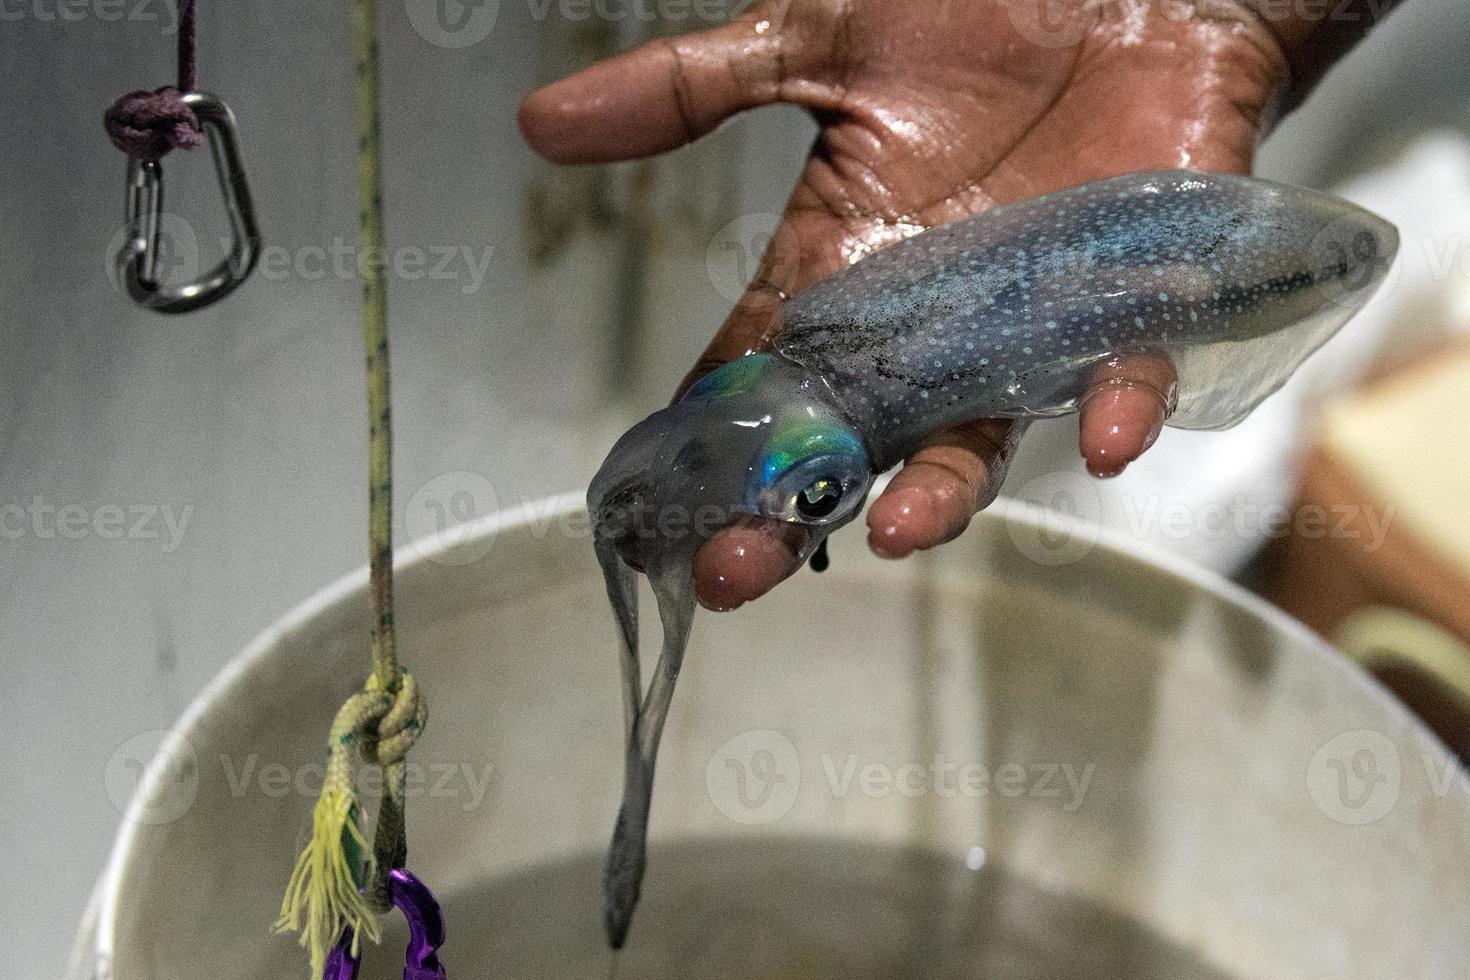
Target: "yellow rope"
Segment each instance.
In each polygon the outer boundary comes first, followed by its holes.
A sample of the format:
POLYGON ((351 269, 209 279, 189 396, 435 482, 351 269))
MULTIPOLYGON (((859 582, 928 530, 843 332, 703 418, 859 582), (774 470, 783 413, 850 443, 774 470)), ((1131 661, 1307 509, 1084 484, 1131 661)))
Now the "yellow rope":
POLYGON ((301 943, 310 951, 312 978, 320 977, 329 949, 350 929, 355 955, 363 935, 376 942, 381 936, 375 916, 391 908, 388 873, 406 862, 404 803, 406 773, 404 757, 427 721, 426 703, 412 676, 397 664, 393 619, 391 433, 381 170, 376 0, 355 0, 353 9, 356 67, 357 178, 362 285, 362 319, 369 416, 369 522, 371 629, 373 672, 362 691, 352 696, 338 712, 329 734, 326 780, 313 814, 313 834, 299 857, 287 887, 276 929, 301 931, 301 943), (364 855, 366 840, 359 824, 360 808, 352 776, 352 750, 355 745, 367 761, 382 767, 384 778, 371 855, 364 855))

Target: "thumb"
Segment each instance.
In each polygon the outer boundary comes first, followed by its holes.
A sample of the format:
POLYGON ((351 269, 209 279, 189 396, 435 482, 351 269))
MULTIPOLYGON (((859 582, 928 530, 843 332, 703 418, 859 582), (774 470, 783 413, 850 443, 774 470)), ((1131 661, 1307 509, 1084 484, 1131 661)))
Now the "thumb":
POLYGON ((522 101, 518 121, 528 143, 540 155, 561 164, 602 163, 657 154, 695 140, 738 112, 781 101, 804 102, 795 86, 788 92, 788 74, 793 68, 787 47, 793 46, 790 30, 772 10, 764 14, 753 9, 730 23, 688 35, 655 40, 534 91, 522 101))

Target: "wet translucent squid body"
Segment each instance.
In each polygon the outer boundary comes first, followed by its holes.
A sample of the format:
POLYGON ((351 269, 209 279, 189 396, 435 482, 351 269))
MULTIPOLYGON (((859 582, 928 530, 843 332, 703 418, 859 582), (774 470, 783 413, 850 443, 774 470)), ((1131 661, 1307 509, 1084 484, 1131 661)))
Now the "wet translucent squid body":
POLYGON ((692 566, 696 550, 717 530, 746 515, 797 524, 805 531, 804 554, 857 514, 874 477, 912 453, 927 436, 966 421, 995 417, 1020 419, 1059 416, 1076 410, 1089 378, 1111 359, 1135 353, 1169 360, 1179 381, 1169 426, 1220 429, 1240 421, 1372 296, 1397 251, 1397 232, 1381 218, 1323 193, 1242 177, 1168 171, 1127 175, 999 208, 895 244, 818 283, 783 307, 784 327, 773 352, 746 356, 706 376, 675 403, 635 426, 618 441, 588 490, 595 543, 622 635, 626 755, 625 795, 606 869, 606 923, 612 945, 621 947, 639 894, 656 749, 686 645, 693 607, 692 566), (665 634, 661 658, 644 695, 638 665, 636 570, 650 577, 665 634))

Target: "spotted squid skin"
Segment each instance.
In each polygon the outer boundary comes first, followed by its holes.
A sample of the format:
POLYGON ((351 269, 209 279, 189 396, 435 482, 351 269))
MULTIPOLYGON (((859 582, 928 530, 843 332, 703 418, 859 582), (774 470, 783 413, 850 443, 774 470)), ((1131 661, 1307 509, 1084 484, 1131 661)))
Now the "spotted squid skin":
POLYGON ((927 435, 975 418, 1041 418, 1074 411, 1093 371, 1117 354, 1144 352, 1169 357, 1179 375, 1179 403, 1168 424, 1189 428, 1225 428, 1244 417, 1371 297, 1397 250, 1397 231, 1385 220, 1331 195, 1251 178, 1177 170, 1131 174, 1002 207, 897 243, 818 283, 783 307, 784 327, 776 351, 819 377, 865 439, 878 473, 910 454, 927 435))

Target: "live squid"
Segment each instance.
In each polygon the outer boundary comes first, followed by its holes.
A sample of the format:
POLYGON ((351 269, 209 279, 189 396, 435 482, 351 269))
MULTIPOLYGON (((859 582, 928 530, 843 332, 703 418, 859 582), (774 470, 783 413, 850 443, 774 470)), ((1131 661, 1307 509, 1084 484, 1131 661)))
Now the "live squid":
POLYGON ((1220 430, 1240 421, 1371 298, 1397 252, 1397 232, 1388 222, 1343 200, 1319 192, 1239 176, 1163 171, 1131 174, 998 208, 887 247, 816 284, 782 307, 784 326, 772 352, 748 355, 705 376, 678 401, 635 426, 616 443, 588 490, 595 545, 621 634, 626 759, 624 797, 605 870, 605 925, 614 948, 625 940, 642 881, 656 752, 688 639, 694 604, 692 569, 696 551, 715 531, 747 516, 794 524, 803 531, 802 558, 857 514, 874 480, 935 433, 980 418, 1036 419, 1072 413, 1099 366, 1129 354, 1167 359, 1178 380, 1169 426, 1220 430), (649 578, 663 625, 663 649, 645 694, 639 671, 636 572, 649 578))

